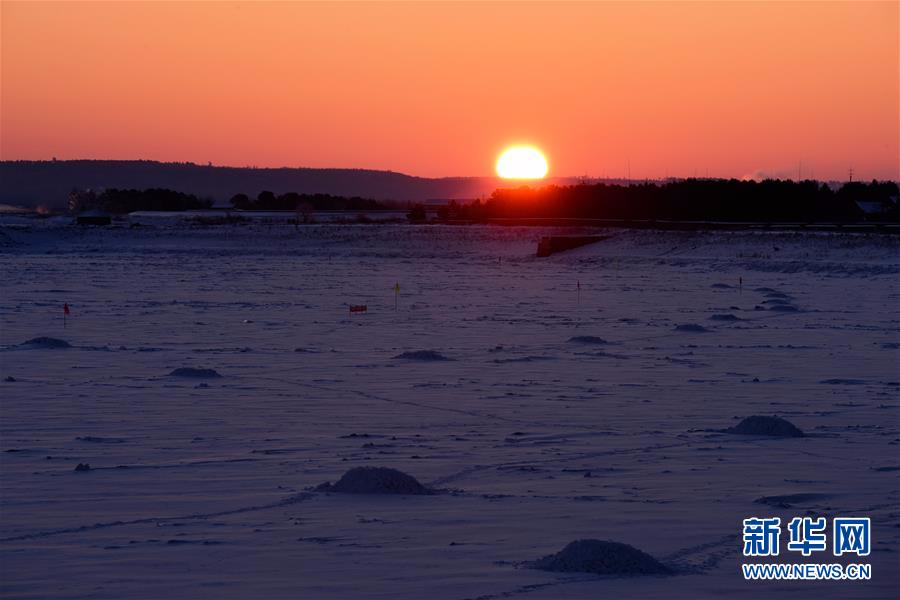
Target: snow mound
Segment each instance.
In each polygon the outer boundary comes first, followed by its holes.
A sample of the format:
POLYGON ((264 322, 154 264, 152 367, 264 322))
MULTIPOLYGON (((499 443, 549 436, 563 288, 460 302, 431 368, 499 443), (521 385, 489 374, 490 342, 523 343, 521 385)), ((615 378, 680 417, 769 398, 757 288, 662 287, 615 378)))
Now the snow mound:
POLYGON ((725 433, 745 435, 753 435, 777 437, 804 437, 804 433, 798 428, 787 420, 774 416, 751 416, 744 419, 737 425, 724 430, 725 433))
POLYGON ((109 444, 115 444, 124 443, 127 441, 123 438, 104 437, 94 436, 79 436, 75 438, 78 441, 90 443, 109 444))
POLYGON ((766 309, 770 311, 791 312, 796 312, 799 310, 796 306, 789 304, 774 304, 770 306, 766 309))
POLYGON ((169 376, 201 378, 218 378, 222 376, 219 373, 213 369, 209 369, 185 367, 175 369, 169 373, 169 376))
POLYGON ((412 360, 425 362, 446 361, 453 360, 436 351, 428 350, 419 350, 417 351, 410 351, 404 352, 394 357, 396 359, 412 360))
POLYGON ((572 343, 588 344, 592 344, 599 345, 608 343, 605 339, 595 336, 585 335, 583 336, 577 336, 571 337, 568 341, 572 343))
POLYGON ((698 333, 704 333, 710 331, 701 325, 689 323, 690 324, 680 324, 675 327, 675 331, 681 332, 698 333))
POLYGON ((532 355, 501 359, 494 359, 490 362, 497 364, 520 363, 528 363, 533 362, 555 360, 555 358, 550 356, 532 355))
POLYGON ((730 322, 738 321, 742 320, 740 318, 730 313, 724 314, 714 314, 710 316, 710 320, 730 322))
POLYGON ((863 380, 855 379, 837 378, 833 378, 820 381, 821 384, 832 385, 864 385, 866 382, 863 380))
POLYGON ((556 572, 584 572, 610 576, 669 575, 673 571, 645 552, 623 543, 590 539, 572 541, 560 552, 547 556, 532 563, 532 568, 556 572))
POLYGON ((395 469, 380 467, 355 467, 346 472, 337 483, 333 484, 329 482, 322 484, 315 489, 319 491, 358 494, 384 494, 423 495, 432 494, 430 490, 417 481, 414 477, 395 469))
POLYGON ((72 348, 71 344, 64 340, 50 337, 35 337, 19 345, 20 348, 31 349, 61 349, 72 348))
POLYGON ((791 508, 796 504, 810 503, 828 499, 831 497, 827 494, 817 493, 796 493, 790 494, 764 496, 756 499, 752 502, 759 504, 763 504, 783 508, 791 508))

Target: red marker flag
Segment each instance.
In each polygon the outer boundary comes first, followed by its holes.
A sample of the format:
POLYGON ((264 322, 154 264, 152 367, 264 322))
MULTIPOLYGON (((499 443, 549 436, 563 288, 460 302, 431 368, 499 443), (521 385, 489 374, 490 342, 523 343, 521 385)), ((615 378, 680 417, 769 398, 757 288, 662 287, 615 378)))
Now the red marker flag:
POLYGON ((66 303, 64 303, 63 311, 65 316, 69 316, 70 314, 70 309, 68 304, 66 303))

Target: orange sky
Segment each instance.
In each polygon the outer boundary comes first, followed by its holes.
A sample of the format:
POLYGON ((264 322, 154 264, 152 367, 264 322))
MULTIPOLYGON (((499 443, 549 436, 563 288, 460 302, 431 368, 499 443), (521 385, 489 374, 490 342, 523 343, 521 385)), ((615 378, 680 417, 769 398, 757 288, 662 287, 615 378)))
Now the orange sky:
POLYGON ((552 175, 623 176, 629 163, 632 178, 709 175, 738 177, 760 173, 795 177, 801 160, 804 176, 843 179, 852 165, 856 178, 900 178, 898 2, 663 2, 531 3, 69 2, 1 2, 0 159, 139 158, 234 165, 377 168, 428 176, 491 174, 498 152, 509 143, 530 142, 546 151, 552 175))

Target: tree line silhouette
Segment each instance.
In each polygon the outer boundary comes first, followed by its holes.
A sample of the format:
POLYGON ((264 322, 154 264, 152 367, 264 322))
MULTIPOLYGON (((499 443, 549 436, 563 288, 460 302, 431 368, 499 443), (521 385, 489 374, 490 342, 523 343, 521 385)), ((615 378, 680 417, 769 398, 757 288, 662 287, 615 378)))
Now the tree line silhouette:
MULTIPOLYGON (((859 203, 876 207, 876 214, 871 219, 900 222, 900 191, 896 182, 849 182, 836 190, 816 181, 767 180, 755 181, 712 179, 688 179, 661 184, 618 185, 605 183, 565 186, 525 187, 495 190, 488 199, 465 203, 454 201, 438 210, 439 219, 484 222, 494 219, 528 219, 532 218, 581 219, 753 222, 852 222, 867 218, 859 203)), ((213 200, 169 189, 151 188, 142 190, 110 188, 99 192, 74 189, 68 198, 71 212, 98 209, 117 214, 139 211, 180 211, 212 208, 213 200)), ((291 192, 279 195, 270 191, 262 191, 253 199, 242 193, 234 195, 229 202, 237 210, 264 210, 297 211, 307 223, 314 211, 378 211, 393 207, 372 199, 291 192)), ((408 216, 412 222, 426 221, 424 206, 415 205, 408 216)))
POLYGON ((862 220, 865 215, 857 202, 879 203, 884 209, 878 220, 900 221, 900 207, 897 202, 898 186, 893 182, 847 183, 836 191, 817 181, 766 180, 762 181, 687 179, 660 185, 648 183, 634 185, 588 184, 569 186, 523 187, 512 189, 497 189, 487 200, 466 204, 453 202, 439 210, 439 218, 481 222, 493 219, 562 218, 630 220, 794 222, 848 222, 862 220))
POLYGON ((188 163, 167 163, 145 160, 92 160, 16 161, 0 160, 0 203, 26 207, 46 206, 52 209, 63 209, 72 188, 86 189, 111 188, 167 188, 215 200, 217 204, 225 203, 237 192, 246 191, 254 197, 261 190, 272 190, 278 193, 292 191, 306 194, 327 193, 345 197, 358 196, 406 204, 437 198, 475 198, 489 194, 496 186, 494 177, 453 177, 437 178, 417 177, 395 172, 361 169, 278 168, 233 167, 188 163))
POLYGON ((355 196, 351 197, 335 196, 328 194, 302 194, 293 192, 277 195, 270 191, 261 191, 254 200, 247 195, 242 193, 234 195, 229 202, 234 208, 242 210, 315 210, 319 211, 332 210, 345 210, 358 211, 379 210, 386 209, 384 205, 375 200, 355 196))
POLYGON ((69 196, 68 206, 70 211, 74 213, 95 209, 101 210, 114 214, 122 214, 138 211, 180 211, 212 208, 213 200, 199 198, 192 194, 188 194, 169 189, 157 188, 151 188, 142 190, 109 188, 98 192, 91 190, 72 190, 69 196))
MULTIPOLYGON (((122 214, 138 211, 179 211, 209 209, 214 205, 212 199, 199 198, 195 195, 162 188, 149 188, 145 190, 109 188, 102 191, 73 189, 69 196, 68 209, 74 213, 97 209, 114 214, 122 214)), ((253 200, 245 194, 237 194, 231 198, 230 203, 233 208, 241 210, 302 210, 306 211, 323 210, 380 210, 388 207, 374 200, 357 197, 344 197, 325 194, 299 194, 293 192, 277 195, 270 191, 263 191, 253 200)))

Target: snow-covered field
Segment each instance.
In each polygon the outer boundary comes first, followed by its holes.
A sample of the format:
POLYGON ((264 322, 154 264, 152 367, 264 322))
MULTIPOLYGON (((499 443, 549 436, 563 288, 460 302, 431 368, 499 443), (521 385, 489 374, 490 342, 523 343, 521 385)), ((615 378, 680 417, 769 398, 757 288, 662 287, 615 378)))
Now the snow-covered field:
MULTIPOLYGON (((215 227, 176 225, 91 230, 21 219, 0 227, 0 379, 0 439, 0 564, 3 595, 18 598, 687 598, 889 598, 900 592, 900 241, 888 236, 836 234, 692 233, 610 230, 606 241, 543 260, 533 257, 540 235, 577 232, 531 228, 358 225, 291 226, 267 222, 215 227), (872 579, 867 582, 746 582, 740 574, 742 518, 768 516, 870 516, 873 521, 872 579), (619 578, 533 570, 524 565, 581 538, 610 539, 639 547, 678 571, 677 575, 619 578), (310 491, 355 466, 396 467, 444 493, 420 496, 354 495, 310 491), (800 438, 771 438, 721 433, 749 415, 780 415, 809 434, 800 438), (168 375, 181 367, 213 369, 222 377, 197 378, 168 375), (21 344, 41 336, 65 340, 70 349, 21 344), (349 315, 348 304, 368 304, 368 313, 349 315)), ((782 550, 781 562, 843 562, 829 555, 807 558, 782 550)))

